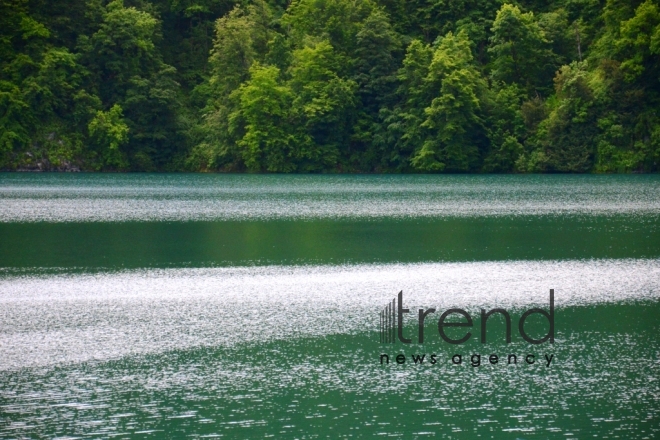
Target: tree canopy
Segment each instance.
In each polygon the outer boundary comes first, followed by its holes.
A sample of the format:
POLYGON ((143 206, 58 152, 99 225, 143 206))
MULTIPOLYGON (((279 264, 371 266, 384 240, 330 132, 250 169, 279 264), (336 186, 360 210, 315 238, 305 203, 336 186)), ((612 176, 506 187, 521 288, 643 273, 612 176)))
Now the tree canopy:
POLYGON ((549 2, 493 0, 65 0, 5 0, 0 3, 0 169, 128 171, 341 172, 574 172, 658 172, 660 160, 660 5, 657 0, 553 0, 549 2))

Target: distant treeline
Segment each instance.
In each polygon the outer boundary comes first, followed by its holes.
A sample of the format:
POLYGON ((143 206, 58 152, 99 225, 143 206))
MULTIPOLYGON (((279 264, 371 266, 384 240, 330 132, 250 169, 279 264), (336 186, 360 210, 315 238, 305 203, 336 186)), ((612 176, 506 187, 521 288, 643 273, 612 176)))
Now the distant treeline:
POLYGON ((660 163, 660 8, 658 0, 503 0, 259 0, 0 0, 0 169, 143 171, 367 172, 656 172, 660 163))

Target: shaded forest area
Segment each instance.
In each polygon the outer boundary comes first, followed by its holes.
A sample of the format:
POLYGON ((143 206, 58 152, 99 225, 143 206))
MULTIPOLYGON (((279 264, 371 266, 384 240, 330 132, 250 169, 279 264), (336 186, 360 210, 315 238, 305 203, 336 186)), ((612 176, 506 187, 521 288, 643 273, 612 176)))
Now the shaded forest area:
POLYGON ((660 164, 660 5, 656 0, 522 0, 518 2, 495 0, 240 0, 0 0, 0 169, 127 171, 375 172, 657 172, 660 164))

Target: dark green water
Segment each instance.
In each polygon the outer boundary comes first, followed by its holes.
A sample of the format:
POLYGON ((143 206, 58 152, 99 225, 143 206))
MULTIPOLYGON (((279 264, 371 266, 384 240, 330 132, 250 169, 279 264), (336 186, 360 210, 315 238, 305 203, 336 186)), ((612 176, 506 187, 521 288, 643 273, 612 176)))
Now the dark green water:
MULTIPOLYGON (((653 176, 310 176, 34 175, 0 174, 0 438, 76 437, 81 438, 374 438, 658 438, 660 434, 660 233, 660 178, 653 176), (548 308, 549 288, 555 289, 555 344, 527 345, 518 333, 518 318, 530 307, 548 308), (410 312, 403 322, 413 344, 379 344, 378 313, 402 289, 410 312), (437 335, 438 314, 452 307, 463 307, 475 318, 472 338, 463 345, 448 345, 437 335), (488 343, 479 342, 479 308, 505 307, 512 315, 512 343, 504 343, 505 322, 496 315, 488 321, 488 343), (417 308, 439 310, 426 319, 424 344, 417 343, 417 308), (381 354, 390 354, 390 364, 380 364, 381 354), (461 365, 451 363, 455 353, 463 356, 461 365), (414 363, 412 355, 425 355, 424 363, 414 363), (396 364, 397 354, 405 354, 406 364, 396 364), (471 366, 474 354, 480 355, 480 366, 471 366), (517 364, 507 364, 509 354, 517 355, 517 364), (487 361, 491 354, 499 355, 497 365, 487 361), (532 353, 534 365, 524 361, 532 353)), ((526 330, 540 338, 549 326, 538 314, 528 320, 526 330)))
POLYGON ((585 216, 540 216, 421 219, 343 219, 334 221, 321 219, 298 221, 286 220, 203 222, 41 223, 0 223, 0 267, 85 267, 89 268, 194 267, 264 264, 330 264, 380 262, 469 261, 607 258, 660 258, 660 234, 656 217, 641 216, 637 218, 617 215, 605 218, 585 216))

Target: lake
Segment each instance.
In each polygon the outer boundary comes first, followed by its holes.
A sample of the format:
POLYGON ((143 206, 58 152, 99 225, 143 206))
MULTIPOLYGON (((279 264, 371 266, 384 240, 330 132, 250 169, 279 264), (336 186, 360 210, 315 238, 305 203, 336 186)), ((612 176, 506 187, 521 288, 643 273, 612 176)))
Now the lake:
MULTIPOLYGON (((416 438, 658 438, 660 426, 660 176, 530 175, 307 176, 150 174, 37 174, 1 173, 0 182, 0 438, 50 437, 73 438, 370 438, 374 436, 416 438), (517 330, 520 316, 530 308, 549 309, 549 289, 554 289, 555 343, 528 344, 517 330), (413 343, 381 344, 379 313, 401 290, 407 310, 402 331, 413 343), (474 320, 471 337, 465 344, 447 344, 438 333, 438 315, 451 308, 463 308, 474 320), (505 308, 512 316, 511 343, 505 342, 506 324, 500 313, 489 317, 487 342, 480 342, 481 309, 505 308), (418 343, 418 309, 437 309, 425 319, 423 344, 418 343)), ((548 322, 537 313, 528 319, 526 329, 536 340, 548 332, 548 322)), ((465 335, 466 328, 453 328, 454 335, 465 335)))

